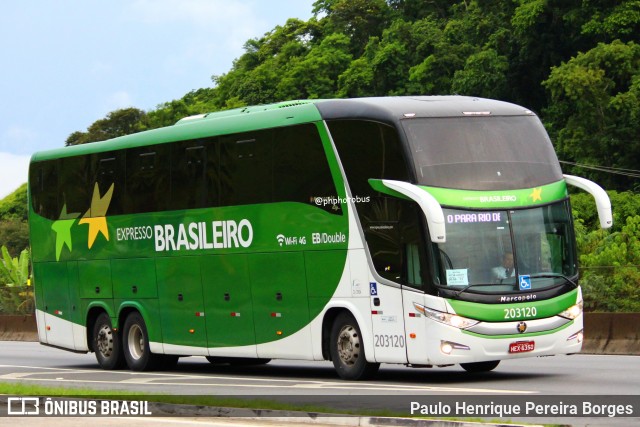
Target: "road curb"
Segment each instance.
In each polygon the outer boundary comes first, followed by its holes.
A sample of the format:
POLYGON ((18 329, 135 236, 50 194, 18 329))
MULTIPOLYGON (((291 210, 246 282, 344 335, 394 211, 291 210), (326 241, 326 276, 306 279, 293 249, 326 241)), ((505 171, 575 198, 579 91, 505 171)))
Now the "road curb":
POLYGON ((350 415, 312 412, 241 408, 215 407, 149 402, 149 408, 154 416, 174 416, 214 418, 222 417, 232 419, 260 420, 286 424, 293 423, 316 425, 354 426, 363 427, 387 426, 392 427, 516 427, 543 427, 529 424, 502 423, 498 424, 491 422, 486 423, 448 420, 404 418, 350 415))

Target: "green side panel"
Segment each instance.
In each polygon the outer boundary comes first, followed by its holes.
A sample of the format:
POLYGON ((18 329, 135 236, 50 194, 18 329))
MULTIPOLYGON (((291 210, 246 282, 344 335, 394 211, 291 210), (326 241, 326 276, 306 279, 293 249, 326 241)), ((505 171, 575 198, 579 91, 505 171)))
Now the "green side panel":
POLYGON ((131 259, 115 259, 111 261, 111 265, 113 281, 113 286, 114 298, 129 299, 136 299, 157 298, 155 259, 151 258, 135 258, 131 259))
POLYGON ((113 299, 113 291, 111 277, 111 271, 110 260, 94 260, 90 261, 78 261, 78 275, 80 283, 80 298, 103 299, 113 299))
MULTIPOLYGON (((333 251, 311 252, 305 252, 305 264, 308 293, 309 297, 324 297, 325 304, 335 291, 336 285, 340 281, 345 265, 347 257, 347 250, 335 250, 333 251)), ((323 307, 318 310, 311 310, 310 317, 313 318, 320 312, 323 307)))
POLYGON ((33 277, 32 284, 34 289, 36 309, 43 311, 45 310, 44 292, 44 288, 45 271, 43 263, 33 263, 33 277))
POLYGON ((505 321, 524 320, 550 317, 556 315, 575 304, 577 301, 578 290, 576 289, 565 294, 551 299, 540 301, 520 303, 490 304, 484 304, 455 300, 447 300, 458 315, 472 319, 495 322, 505 321), (531 310, 525 309, 535 307, 536 316, 523 316, 516 319, 513 318, 505 319, 505 310, 512 308, 520 308, 522 313, 531 313, 531 310))
POLYGON ((246 255, 230 255, 226 256, 201 256, 201 267, 209 347, 217 347, 255 345, 255 333, 251 290, 248 261, 246 255))
POLYGON ((69 296, 69 287, 67 273, 67 263, 40 263, 36 272, 41 276, 38 279, 38 284, 42 289, 42 298, 44 305, 44 312, 66 320, 70 320, 71 314, 69 296))
POLYGON ((206 323, 204 306, 199 257, 177 257, 173 258, 156 258, 156 269, 161 325, 164 342, 168 344, 205 347, 207 343, 206 323))
POLYGON ((539 187, 526 189, 499 191, 470 191, 421 186, 426 191, 430 193, 440 204, 453 207, 480 208, 492 209, 497 208, 515 208, 519 207, 541 205, 564 199, 568 197, 568 193, 565 180, 539 187))
POLYGON ((251 290, 253 298, 256 336, 256 340, 258 344, 276 340, 291 335, 308 324, 309 320, 309 313, 307 287, 305 276, 304 255, 300 252, 285 252, 281 253, 249 255, 249 265, 251 281, 251 290))
POLYGON ((69 318, 72 322, 80 325, 84 325, 85 321, 81 307, 80 287, 78 266, 78 262, 67 262, 67 274, 69 290, 70 316, 69 318))

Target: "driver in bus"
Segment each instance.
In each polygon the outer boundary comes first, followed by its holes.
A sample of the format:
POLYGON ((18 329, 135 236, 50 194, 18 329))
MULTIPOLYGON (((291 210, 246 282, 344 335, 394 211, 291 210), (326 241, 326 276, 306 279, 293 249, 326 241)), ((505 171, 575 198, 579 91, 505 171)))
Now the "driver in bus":
POLYGON ((493 279, 497 282, 501 281, 508 278, 515 277, 515 273, 513 253, 511 252, 505 252, 502 257, 502 261, 501 265, 496 267, 492 268, 492 273, 493 279))

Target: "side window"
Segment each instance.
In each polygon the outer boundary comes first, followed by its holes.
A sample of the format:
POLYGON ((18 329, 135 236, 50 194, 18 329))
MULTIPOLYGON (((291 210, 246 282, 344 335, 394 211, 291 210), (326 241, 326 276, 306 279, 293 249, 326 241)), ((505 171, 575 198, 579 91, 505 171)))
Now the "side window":
POLYGON ((273 176, 274 176, 273 195, 273 202, 286 201, 291 201, 309 204, 324 209, 328 212, 336 214, 342 214, 341 205, 338 200, 337 195, 324 149, 316 126, 312 124, 306 124, 297 126, 275 129, 273 176), (317 203, 316 199, 334 201, 334 203, 317 203))
POLYGON ((225 206, 230 205, 239 205, 265 203, 271 202, 273 187, 273 130, 252 132, 221 137, 220 150, 220 168, 221 204, 225 206))
POLYGON ((34 212, 48 219, 58 219, 61 207, 58 207, 58 161, 53 160, 34 163, 30 165, 29 177, 31 201, 34 212))
POLYGON ((94 192, 95 184, 97 184, 99 189, 99 197, 103 198, 113 185, 113 193, 106 213, 109 215, 116 215, 124 213, 123 206, 125 189, 124 184, 125 171, 124 158, 124 151, 118 152, 108 152, 95 154, 91 156, 92 164, 92 178, 89 182, 91 186, 91 198, 94 192))
POLYGON ((169 205, 169 198, 170 178, 168 145, 158 145, 126 150, 126 190, 125 213, 138 213, 160 211, 166 210, 169 205))
POLYGON ((90 209, 95 182, 90 179, 90 171, 89 156, 77 156, 75 157, 69 157, 58 160, 60 164, 60 177, 58 186, 59 190, 60 210, 65 204, 67 214, 76 214, 83 215, 90 209))
POLYGON ((217 154, 217 138, 210 138, 181 142, 172 145, 171 166, 171 210, 193 209, 218 206, 218 199, 219 191, 216 162, 217 154))
POLYGON ((353 197, 358 200, 355 204, 374 266, 379 275, 395 282, 419 288, 423 288, 427 274, 422 214, 414 202, 392 197, 376 192, 369 184, 368 179, 391 179, 409 182, 409 174, 397 132, 392 126, 371 121, 349 120, 328 121, 328 125, 346 175, 353 197))

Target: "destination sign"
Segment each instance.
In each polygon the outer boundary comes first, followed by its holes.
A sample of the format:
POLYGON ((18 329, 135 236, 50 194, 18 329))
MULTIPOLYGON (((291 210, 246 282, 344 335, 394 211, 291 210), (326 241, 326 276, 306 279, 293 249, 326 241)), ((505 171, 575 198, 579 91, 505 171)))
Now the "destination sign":
POLYGON ((482 223, 503 222, 503 212, 478 212, 476 213, 470 213, 450 214, 446 216, 447 222, 448 224, 469 223, 482 223))

